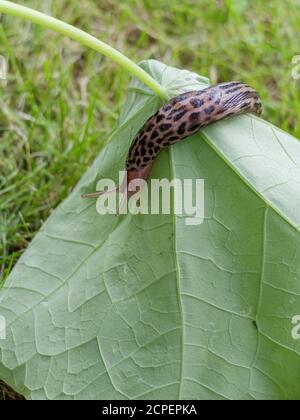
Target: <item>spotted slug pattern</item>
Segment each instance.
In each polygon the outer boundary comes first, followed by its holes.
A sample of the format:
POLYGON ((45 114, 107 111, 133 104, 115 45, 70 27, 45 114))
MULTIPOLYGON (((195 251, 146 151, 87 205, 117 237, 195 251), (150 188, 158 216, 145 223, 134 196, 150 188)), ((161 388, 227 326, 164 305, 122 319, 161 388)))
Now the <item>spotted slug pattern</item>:
POLYGON ((248 85, 241 82, 229 82, 215 85, 200 91, 192 91, 184 93, 174 98, 158 110, 145 124, 136 136, 130 148, 126 163, 126 171, 133 171, 139 170, 153 163, 160 152, 167 147, 190 136, 202 128, 220 120, 244 113, 252 113, 257 115, 261 114, 262 106, 261 101, 256 91, 248 85))

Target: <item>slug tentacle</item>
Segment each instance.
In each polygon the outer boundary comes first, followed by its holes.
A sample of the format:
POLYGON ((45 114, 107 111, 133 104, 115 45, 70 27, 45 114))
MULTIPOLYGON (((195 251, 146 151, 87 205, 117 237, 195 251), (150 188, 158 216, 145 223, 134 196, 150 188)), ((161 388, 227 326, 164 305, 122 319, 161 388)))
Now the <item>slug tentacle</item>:
MULTIPOLYGON (((127 191, 127 186, 134 179, 142 179, 146 180, 152 168, 156 158, 163 149, 188 137, 203 128, 218 121, 244 113, 252 113, 260 116, 262 109, 261 101, 256 91, 248 85, 241 82, 234 81, 215 85, 202 90, 186 92, 172 99, 162 107, 150 118, 146 122, 136 136, 129 150, 126 162, 127 180, 126 178, 118 190, 122 193, 127 193, 128 196, 135 194, 127 191)), ((93 197, 101 195, 101 193, 91 194, 87 194, 83 197, 93 197)))

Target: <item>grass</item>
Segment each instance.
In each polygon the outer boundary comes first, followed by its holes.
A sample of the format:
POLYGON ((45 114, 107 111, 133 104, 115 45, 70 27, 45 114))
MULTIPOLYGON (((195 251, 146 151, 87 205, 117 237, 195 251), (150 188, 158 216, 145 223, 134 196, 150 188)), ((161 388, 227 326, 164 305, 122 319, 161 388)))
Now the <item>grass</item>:
MULTIPOLYGON (((53 33, 14 18, 1 16, 0 54, 9 60, 9 77, 7 86, 0 85, 0 288, 19 257, 53 209, 67 196, 82 174, 104 144, 117 119, 127 92, 129 77, 123 70, 103 57, 53 33)), ((209 77, 214 82, 238 79, 253 85, 261 94, 264 105, 264 117, 300 139, 300 127, 297 122, 300 111, 300 82, 292 79, 292 56, 300 54, 299 38, 300 6, 296 0, 253 1, 241 0, 156 0, 97 0, 27 0, 24 4, 60 18, 87 31, 117 48, 135 61, 153 57, 169 64, 192 70, 209 77)), ((0 399, 12 399, 14 394, 0 383, 0 399)))

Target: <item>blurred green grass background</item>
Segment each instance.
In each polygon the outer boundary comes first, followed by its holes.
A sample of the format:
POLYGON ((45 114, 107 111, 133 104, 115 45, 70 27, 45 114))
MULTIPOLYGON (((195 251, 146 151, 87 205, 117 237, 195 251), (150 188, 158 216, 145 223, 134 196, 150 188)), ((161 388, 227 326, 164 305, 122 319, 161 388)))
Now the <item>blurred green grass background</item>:
MULTIPOLYGON (((106 141, 118 117, 126 96, 130 76, 115 64, 100 55, 56 34, 15 18, 0 17, 0 54, 9 61, 9 75, 7 87, 0 83, 0 288, 16 261, 49 214, 68 194, 106 141)), ((82 0, 30 0, 18 2, 64 20, 85 30, 115 47, 135 61, 153 57, 167 64, 188 69, 209 77, 213 83, 235 79, 247 82, 258 90, 264 102, 264 118, 299 138, 300 82, 291 77, 293 56, 300 55, 299 31, 300 27, 300 2, 296 0, 251 1, 242 0, 82 0)), ((0 384, 0 399, 11 399, 13 394, 0 384)))

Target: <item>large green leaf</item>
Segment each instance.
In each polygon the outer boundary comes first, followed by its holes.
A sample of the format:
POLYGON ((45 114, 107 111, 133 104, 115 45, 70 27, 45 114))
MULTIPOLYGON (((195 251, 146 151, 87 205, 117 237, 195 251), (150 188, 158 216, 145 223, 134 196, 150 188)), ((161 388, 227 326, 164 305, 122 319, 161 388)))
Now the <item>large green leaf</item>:
MULTIPOLYGON (((7 319, 7 340, 0 340, 0 376, 29 399, 100 399, 131 398, 176 399, 180 398, 215 399, 300 399, 300 342, 292 338, 292 318, 300 312, 300 144, 293 138, 262 120, 246 115, 216 124, 162 153, 153 172, 153 177, 205 178, 205 222, 199 226, 186 226, 183 218, 178 216, 100 216, 96 211, 94 202, 80 199, 80 193, 94 190, 98 179, 105 177, 117 178, 130 143, 138 130, 159 105, 159 101, 140 82, 134 82, 118 126, 111 139, 69 198, 54 212, 18 263, 1 292, 0 314, 7 319)), ((194 74, 168 67, 155 61, 147 61, 142 66, 173 93, 181 89, 188 90, 204 87, 204 80, 194 74)))

